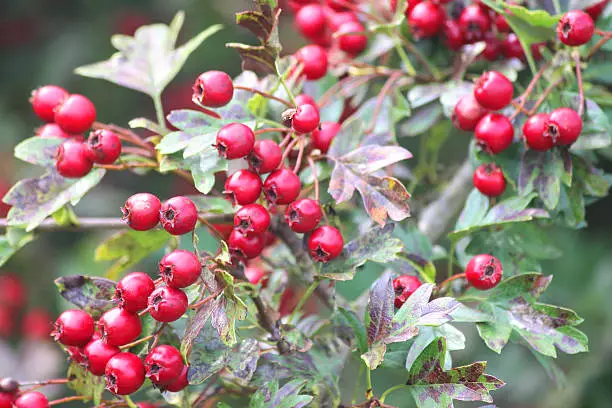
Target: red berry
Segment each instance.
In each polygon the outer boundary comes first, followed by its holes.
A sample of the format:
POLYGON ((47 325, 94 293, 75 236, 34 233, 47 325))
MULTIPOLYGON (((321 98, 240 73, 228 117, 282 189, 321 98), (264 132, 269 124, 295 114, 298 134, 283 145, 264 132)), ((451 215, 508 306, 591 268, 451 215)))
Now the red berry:
POLYGON ((137 231, 145 231, 154 228, 159 222, 160 218, 161 202, 155 195, 148 193, 137 193, 139 194, 132 195, 121 209, 123 216, 123 221, 127 223, 131 228, 137 231))
POLYGON ((463 9, 458 20, 465 43, 473 43, 482 40, 485 34, 491 29, 492 23, 491 19, 486 11, 478 5, 472 4, 463 9))
POLYGON ((121 352, 112 357, 107 363, 105 371, 106 389, 111 392, 117 395, 128 395, 137 391, 143 385, 145 378, 145 369, 143 363, 137 355, 129 352, 121 352))
POLYGON ((305 104, 309 104, 314 106, 317 107, 316 101, 309 95, 305 94, 301 94, 295 97, 295 102, 296 106, 300 106, 305 104))
POLYGON ((259 175, 254 172, 249 170, 241 169, 229 176, 225 183, 224 190, 223 192, 234 205, 244 205, 253 203, 259 198, 262 188, 262 183, 259 175))
POLYGON ((168 345, 160 345, 151 350, 144 360, 146 375, 155 385, 166 385, 171 383, 179 378, 185 365, 181 353, 175 347, 168 345))
POLYGON ((604 0, 585 8, 584 11, 595 21, 598 19, 603 12, 605 8, 608 3, 608 0, 604 0))
POLYGON ((89 99, 82 95, 76 94, 72 94, 59 105, 55 110, 54 121, 66 132, 74 134, 83 133, 92 126, 96 118, 96 110, 94 105, 89 99))
POLYGON ((131 313, 136 313, 147 308, 147 297, 152 293, 155 288, 155 285, 152 279, 144 272, 132 272, 123 277, 117 284, 115 290, 114 299, 120 307, 131 313))
POLYGON ((9 377, 5 377, 5 378, 0 379, 0 392, 15 394, 15 393, 19 392, 20 383, 15 380, 9 377))
POLYGON ((489 113, 481 119, 475 129, 475 136, 479 145, 492 154, 497 154, 502 152, 512 144, 514 135, 514 129, 509 119, 503 115, 495 113, 489 113))
POLYGON ((162 322, 172 322, 177 320, 186 312, 188 304, 188 299, 186 295, 182 290, 167 286, 163 286, 155 290, 148 298, 150 316, 156 320, 162 322))
POLYGON ((554 146, 555 141, 548 132, 548 127, 549 115, 545 113, 539 113, 527 119, 523 126, 523 136, 527 146, 531 149, 539 151, 545 151, 550 149, 554 146))
POLYGON ((36 391, 31 391, 23 394, 14 401, 14 408, 47 408, 50 406, 48 400, 46 396, 40 392, 36 391))
POLYGON ((518 36, 514 33, 510 33, 504 38, 502 42, 502 50, 504 57, 509 59, 514 58, 525 59, 525 52, 519 40, 518 36))
POLYGON ((326 17, 323 8, 318 4, 308 4, 301 8, 296 14, 294 20, 297 27, 301 34, 309 38, 321 36, 326 31, 326 17))
POLYGON ((7 338, 13 335, 15 328, 15 311, 11 308, 0 304, 0 338, 4 337, 7 338))
POLYGON ((196 255, 189 251, 179 249, 173 251, 162 258, 159 264, 159 268, 160 274, 166 284, 171 287, 178 288, 183 288, 191 285, 196 282, 200 276, 202 269, 202 264, 196 255))
POLYGON ((305 133, 309 133, 313 131, 319 126, 320 120, 320 116, 317 107, 307 104, 298 106, 292 118, 292 127, 295 132, 301 134, 305 133))
POLYGON ((176 196, 165 201, 162 205, 160 211, 160 222, 163 228, 169 233, 173 235, 182 235, 193 231, 198 221, 198 214, 197 209, 193 202, 188 198, 183 196, 176 196))
POLYGON ((79 347, 71 346, 65 348, 69 356, 69 360, 75 363, 80 364, 84 364, 85 362, 84 350, 83 347, 79 347))
POLYGON ((302 199, 292 202, 287 208, 285 214, 285 220, 289 226, 294 232, 301 233, 309 232, 316 228, 320 221, 322 216, 322 211, 318 201, 311 199, 302 199))
POLYGON ((416 38, 425 38, 434 36, 440 31, 446 18, 444 10, 440 5, 427 1, 417 3, 409 14, 408 18, 408 22, 416 38))
POLYGON ((495 71, 490 71, 482 74, 476 82, 474 90, 474 95, 479 104, 485 108, 493 110, 501 109, 508 105, 511 102, 513 94, 513 85, 502 73, 495 71))
POLYGON ((158 405, 152 403, 146 402, 140 402, 135 405, 139 408, 158 408, 158 405))
POLYGON ((510 27, 505 17, 506 16, 500 15, 502 14, 497 14, 494 21, 496 27, 499 32, 501 32, 506 33, 511 31, 510 27))
POLYGON ((181 373, 176 380, 167 385, 163 387, 164 390, 170 392, 177 392, 181 391, 189 385, 187 376, 188 374, 188 366, 184 365, 181 373))
POLYGON ((496 197, 502 195, 506 186, 506 182, 502 169, 493 163, 479 166, 475 171, 473 175, 473 183, 475 188, 484 195, 491 197, 496 197))
POLYGON ((4 305, 13 308, 19 308, 24 306, 27 299, 26 289, 25 288, 20 277, 12 273, 8 273, 0 275, 0 305, 4 305))
POLYGON ((279 205, 285 205, 290 203, 298 197, 301 189, 301 184, 298 176, 293 171, 283 168, 274 171, 265 180, 263 187, 264 194, 269 203, 279 205))
POLYGON ((326 0, 327 5, 331 8, 336 11, 343 11, 348 9, 350 8, 346 5, 349 4, 357 2, 353 0, 326 0))
POLYGON ((493 61, 497 60, 501 53, 502 49, 502 42, 494 35, 485 35, 485 41, 486 46, 482 54, 488 61, 493 61))
POLYGON ((44 121, 51 122, 54 120, 55 110, 63 101, 69 97, 69 93, 61 87, 53 85, 48 85, 39 88, 33 91, 30 100, 34 111, 37 116, 44 121))
POLYGON ((0 408, 13 408, 14 395, 13 393, 5 392, 0 392, 0 408))
POLYGON ((242 261, 254 258, 260 255, 264 248, 265 244, 265 239, 263 235, 255 235, 249 236, 245 235, 238 230, 234 230, 230 235, 227 243, 231 254, 235 258, 242 261))
POLYGON ((268 139, 256 141, 251 152, 247 157, 250 169, 260 174, 268 173, 276 169, 280 165, 282 157, 282 150, 276 142, 268 139))
POLYGON ((323 153, 327 153, 331 144, 333 140, 340 130, 341 126, 339 123, 333 122, 324 122, 319 125, 319 127, 312 131, 311 136, 312 141, 314 149, 319 149, 323 153))
POLYGON ((220 156, 230 160, 244 157, 250 153, 254 146, 255 140, 254 132, 247 126, 241 123, 231 123, 224 126, 218 131, 216 139, 216 147, 220 156))
POLYGON ((120 308, 114 308, 102 314, 97 324, 100 331, 102 340, 110 345, 119 347, 132 342, 140 335, 142 328, 141 321, 137 314, 128 312, 127 310, 120 308))
POLYGON ((89 371, 96 376, 100 376, 104 374, 106 365, 111 358, 121 352, 118 347, 106 344, 102 339, 97 339, 89 342, 84 348, 83 352, 86 359, 85 363, 89 371))
POLYGON ((365 29, 362 24, 358 22, 351 21, 343 24, 339 27, 336 33, 338 40, 338 44, 340 49, 348 54, 355 55, 359 54, 366 49, 368 42, 368 37, 364 34, 357 34, 360 33, 365 33, 365 29))
POLYGON ((583 125, 580 116, 577 112, 569 108, 558 108, 549 113, 548 132, 557 145, 565 146, 570 145, 576 141, 580 135, 583 125))
MULTIPOLYGON (((420 4, 424 0, 407 0, 406 3, 405 15, 407 19, 416 5, 420 4)), ((391 5, 395 13, 397 6, 397 0, 392 0, 392 4, 391 5)))
POLYGON ((395 296, 394 303, 396 308, 401 308, 406 301, 422 284, 417 277, 409 275, 401 275, 393 280, 393 287, 395 292, 395 296))
POLYGON ((481 119, 487 114, 488 110, 482 107, 476 100, 472 92, 461 97, 455 106, 452 116, 452 123, 458 128, 465 131, 473 131, 481 119))
POLYGON ((37 135, 42 138, 64 138, 68 139, 74 137, 64 131, 55 123, 47 123, 36 130, 37 135))
POLYGON ((328 68, 328 57, 326 51, 321 46, 315 45, 307 45, 299 49, 295 54, 295 56, 299 62, 303 65, 302 72, 308 80, 316 80, 325 76, 328 68))
POLYGON ((325 225, 317 228, 313 231, 308 239, 308 249, 311 256, 315 261, 322 262, 327 262, 337 257, 342 251, 344 244, 343 237, 339 230, 333 227, 325 225))
POLYGON ((254 266, 249 266, 244 269, 245 276, 250 283, 256 285, 262 282, 262 286, 266 285, 267 278, 267 273, 261 268, 254 266))
POLYGON ((501 280, 503 271, 500 261, 492 255, 484 254, 480 254, 471 258, 467 265, 465 270, 466 278, 470 285, 479 290, 487 290, 496 286, 501 280))
POLYGON ((270 215, 266 209, 262 205, 256 204, 249 204, 237 211, 234 217, 234 227, 243 234, 248 235, 246 236, 263 234, 268 228, 271 222, 270 215))
POLYGON ((202 73, 196 80, 193 86, 193 93, 192 98, 198 101, 201 105, 209 107, 221 107, 228 104, 232 99, 234 91, 232 78, 225 72, 212 70, 202 73))
POLYGON ((89 160, 96 163, 103 164, 113 164, 120 156, 122 147, 120 137, 113 132, 108 130, 98 130, 91 133, 87 142, 87 151, 89 160))
POLYGON ((453 50, 457 50, 461 48, 464 44, 463 35, 460 27, 457 21, 450 19, 444 21, 443 29, 444 41, 447 47, 453 50))
POLYGON ((353 22, 359 23, 359 20, 355 13, 349 11, 343 12, 333 12, 331 11, 326 14, 327 19, 327 23, 333 32, 337 31, 344 23, 353 22))
POLYGON ((53 329, 51 335, 55 340, 67 346, 85 346, 90 340, 94 333, 94 322, 92 317, 87 313, 81 310, 75 309, 64 311, 57 319, 53 329))
POLYGON ((22 323, 22 333, 25 338, 36 340, 48 340, 52 326, 52 321, 51 317, 47 311, 40 309, 34 309, 27 312, 23 318, 22 323))
POLYGON ((590 15, 581 10, 571 10, 564 14, 560 20, 557 27, 557 36, 562 43, 572 46, 579 46, 588 42, 592 37, 594 33, 595 27, 593 20, 590 15))
POLYGON ((83 142, 75 140, 66 140, 58 148, 56 156, 56 168, 59 174, 67 178, 80 178, 85 176, 91 171, 93 164, 88 157, 87 147, 83 142))

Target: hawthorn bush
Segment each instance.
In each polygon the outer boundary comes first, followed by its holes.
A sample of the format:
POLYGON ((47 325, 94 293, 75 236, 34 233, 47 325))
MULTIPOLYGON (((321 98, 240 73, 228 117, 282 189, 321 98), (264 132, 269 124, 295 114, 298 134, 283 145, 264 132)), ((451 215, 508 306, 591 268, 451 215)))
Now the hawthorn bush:
MULTIPOLYGON (((166 403, 181 407, 389 407, 393 406, 452 407, 455 400, 493 402, 492 392, 504 386, 504 381, 486 373, 483 360, 456 367, 451 352, 466 348, 466 338, 454 323, 473 324, 485 345, 499 354, 510 341, 528 348, 555 381, 561 372, 554 361, 559 351, 570 354, 588 351, 588 337, 576 327, 583 321, 575 311, 538 301, 553 279, 540 263, 558 255, 551 238, 556 228, 584 228, 586 205, 606 196, 612 179, 601 168, 611 142, 606 106, 610 103, 600 62, 610 48, 612 19, 604 13, 607 1, 572 0, 562 8, 560 2, 442 1, 293 0, 279 6, 275 0, 255 0, 252 10, 236 13, 236 23, 256 36, 258 44, 227 43, 241 55, 243 72, 234 79, 223 71, 207 71, 194 78, 191 106, 169 111, 163 107, 162 94, 192 52, 222 28, 214 25, 178 47, 176 43, 185 15, 179 12, 170 24, 143 25, 132 35, 114 35, 110 41, 117 50, 108 60, 76 68, 77 75, 105 80, 150 95, 156 114, 155 120, 139 117, 124 125, 108 124, 89 98, 51 84, 33 90, 30 100, 33 111, 45 124, 15 148, 15 157, 45 169, 42 176, 18 181, 2 200, 12 207, 3 221, 7 233, 0 238, 0 265, 35 237, 35 231, 106 228, 120 230, 98 245, 95 259, 116 261, 105 277, 76 275, 56 279, 60 295, 75 306, 57 316, 51 334, 71 362, 65 378, 23 384, 6 377, 0 381, 0 408, 48 407, 76 401, 99 407, 151 407, 166 403), (124 172, 126 177, 147 177, 151 171, 190 182, 198 193, 165 198, 135 190, 115 218, 79 218, 75 205, 111 171, 124 172), (352 301, 336 293, 335 282, 352 280, 369 262, 382 265, 383 273, 371 275, 369 289, 352 301), (472 138, 462 164, 452 172, 439 173, 438 157, 450 138, 472 138), (280 16, 291 15, 296 29, 310 42, 291 55, 282 52, 278 26, 280 16), (371 372, 381 367, 404 370, 384 387, 372 387, 371 372), (75 394, 51 401, 38 389, 49 384, 66 384, 75 394), (158 271, 133 271, 134 265, 164 248, 158 271), (397 142, 404 137, 420 138, 414 165, 411 152, 397 142), (406 390, 415 400, 389 406, 390 395, 406 390), (200 235, 217 239, 216 252, 200 248, 200 235), (348 395, 339 385, 341 373, 356 385, 348 395), (347 374, 346 367, 357 360, 360 368, 347 374)), ((19 289, 2 289, 5 296, 18 296, 19 289)), ((31 326, 40 330, 40 317, 31 326)))

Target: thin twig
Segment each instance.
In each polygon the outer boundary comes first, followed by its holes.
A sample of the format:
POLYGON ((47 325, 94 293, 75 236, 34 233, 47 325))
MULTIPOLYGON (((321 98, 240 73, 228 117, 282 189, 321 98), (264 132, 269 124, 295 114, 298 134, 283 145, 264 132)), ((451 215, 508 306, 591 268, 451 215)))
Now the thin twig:
POLYGON ((543 74, 550 64, 549 62, 541 67, 539 71, 534 76, 528 85, 527 89, 516 99, 519 101, 519 105, 517 107, 513 102, 513 105, 517 110, 513 113, 509 119, 512 120, 517 116, 519 112, 523 113, 527 113, 524 108, 527 100, 539 80, 543 74))
POLYGON ((295 106, 290 102, 284 99, 256 89, 250 87, 240 86, 235 85, 234 88, 235 89, 247 91, 253 93, 258 94, 266 98, 274 100, 283 104, 290 108, 292 108, 295 106))
POLYGON ((559 79, 547 87, 545 90, 538 99, 533 107, 529 112, 529 116, 535 114, 541 105, 550 94, 558 85, 564 81, 564 78, 559 78, 559 79))
POLYGON ((99 122, 94 122, 91 128, 95 130, 104 129, 109 130, 114 132, 123 137, 131 143, 150 151, 155 151, 155 147, 151 144, 143 140, 139 135, 132 131, 116 125, 112 124, 106 124, 99 122))
POLYGON ((439 284, 438 287, 440 291, 447 285, 453 281, 458 279, 465 278, 465 273, 461 273, 453 275, 452 276, 446 279, 439 284))
POLYGON ((393 73, 387 80, 381 90, 378 96, 370 126, 364 133, 368 134, 373 131, 376 125, 378 118, 379 113, 385 98, 389 92, 390 92, 395 81, 401 77, 401 74, 393 73))
POLYGON ((108 170, 116 171, 120 171, 132 169, 137 168, 148 168, 152 169, 154 168, 158 168, 158 163, 124 163, 117 165, 96 165, 96 167, 102 168, 108 170))
POLYGON ((306 143, 304 139, 305 138, 300 138, 298 155, 296 161, 293 171, 293 172, 297 174, 299 172, 302 162, 303 155, 306 143))
POLYGON ((302 137, 298 137, 290 142, 285 149, 285 151, 284 151, 281 159, 281 163, 283 163, 293 148, 301 138, 302 137))
POLYGON ((151 151, 143 148, 135 147, 127 146, 129 147, 122 147, 121 151, 123 152, 121 153, 132 154, 150 158, 154 158, 155 154, 151 151))
POLYGON ((278 132, 283 133, 288 131, 291 129, 285 128, 265 128, 254 131, 255 136, 266 133, 278 132))
POLYGON ((199 308, 205 304, 219 296, 222 291, 219 291, 210 295, 198 302, 194 304, 189 306, 190 308, 194 310, 199 308))
POLYGON ((61 404, 74 401, 85 401, 90 399, 90 397, 86 396, 82 396, 76 395, 78 396, 72 396, 59 399, 51 401, 47 404, 50 406, 58 405, 61 404))
POLYGON ((591 59, 598 50, 608 41, 612 38, 612 32, 606 32, 604 36, 597 42, 589 52, 586 58, 586 60, 587 60, 591 59))

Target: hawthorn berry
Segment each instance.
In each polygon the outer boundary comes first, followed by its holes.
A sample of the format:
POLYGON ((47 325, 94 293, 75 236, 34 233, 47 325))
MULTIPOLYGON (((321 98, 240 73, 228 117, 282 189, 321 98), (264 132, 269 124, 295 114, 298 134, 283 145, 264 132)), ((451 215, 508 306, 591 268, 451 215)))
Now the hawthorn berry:
POLYGON ((316 106, 308 104, 298 106, 292 118, 292 127, 295 132, 299 134, 309 133, 315 130, 319 125, 320 121, 320 117, 319 112, 316 106))
POLYGON ((104 313, 98 320, 97 325, 101 335, 101 339, 106 343, 110 345, 119 347, 132 342, 137 339, 141 332, 142 328, 141 321, 137 314, 128 312, 127 310, 120 308, 113 308, 104 313))
POLYGON ((58 106, 55 108, 54 121, 65 131, 72 134, 76 134, 83 133, 92 126, 96 118, 96 110, 94 104, 85 96, 77 94, 72 94, 67 98, 58 106))
POLYGON ((560 20, 557 27, 557 36, 562 43, 572 46, 579 46, 588 42, 592 37, 595 30, 595 26, 593 20, 590 15, 581 10, 571 10, 564 14, 560 20))
POLYGON ((343 11, 348 9, 347 3, 354 3, 357 1, 351 0, 326 0, 326 2, 327 6, 336 11, 339 12, 343 11))
POLYGON ((221 157, 230 160, 244 157, 250 153, 254 146, 255 140, 254 132, 247 126, 241 123, 231 123, 224 126, 218 131, 216 139, 216 147, 221 157))
POLYGON ((227 73, 220 71, 212 70, 200 74, 193 86, 193 93, 192 98, 204 106, 216 108, 227 105, 233 97, 234 90, 232 78, 227 73))
POLYGON ((169 233, 173 235, 182 235, 192 231, 196 226, 198 219, 198 212, 196 206, 189 198, 182 196, 176 196, 165 201, 162 205, 160 211, 160 222, 163 228, 169 233))
POLYGON ((504 39, 503 38, 501 47, 504 57, 508 59, 512 58, 525 59, 525 52, 519 39, 517 35, 513 33, 509 33, 504 39))
POLYGON ((324 34, 326 27, 326 17, 322 6, 318 4, 308 4, 303 7, 295 14, 294 21, 299 31, 306 37, 313 38, 324 34))
POLYGON ((305 94, 300 94, 294 98, 296 106, 300 106, 305 104, 309 104, 314 106, 317 107, 316 101, 309 95, 305 94))
POLYGON ((234 214, 234 228, 247 236, 263 234, 268 229, 271 221, 269 212, 261 204, 250 204, 243 207, 234 214))
POLYGON ((478 144, 491 154, 497 154, 502 152, 512 144, 514 135, 514 130, 510 121, 506 116, 496 113, 488 113, 479 121, 475 129, 475 137, 478 144))
POLYGON ((5 273, 0 276, 0 305, 4 305, 13 308, 19 308, 24 306, 27 300, 26 291, 23 283, 18 275, 11 273, 5 273))
POLYGON ((102 339, 91 340, 84 348, 83 353, 85 357, 84 363, 89 371, 96 376, 101 376, 104 374, 106 365, 113 356, 120 353, 120 348, 106 344, 102 339))
POLYGON ((76 309, 72 309, 64 312, 58 317, 54 325, 51 335, 55 340, 67 346, 76 346, 78 347, 86 345, 90 340, 94 333, 94 320, 89 314, 81 310, 76 309))
POLYGON ((39 340, 48 340, 52 326, 52 321, 51 317, 47 311, 42 309, 32 309, 26 313, 23 317, 21 326, 22 330, 21 331, 23 336, 28 339, 39 340))
POLYGON ((466 278, 470 285, 479 290, 487 290, 496 286, 501 280, 503 271, 500 261, 492 255, 484 254, 480 254, 471 258, 466 267, 465 272, 466 278))
POLYGON ((502 170, 496 164, 493 163, 489 164, 483 164, 476 169, 473 175, 473 184, 476 189, 484 195, 490 197, 496 197, 502 195, 506 187, 506 181, 502 170))
POLYGON ((496 60, 500 55, 502 51, 502 43, 496 36, 492 34, 491 35, 485 34, 485 48, 482 53, 482 54, 487 60, 492 62, 496 60))
POLYGON ((425 38, 434 36, 441 30, 446 18, 444 10, 441 6, 430 1, 423 1, 416 4, 409 13, 408 17, 408 21, 413 33, 416 38, 425 38))
POLYGON ((450 19, 445 19, 442 30, 444 38, 444 42, 449 49, 453 50, 457 50, 461 48, 464 44, 463 36, 459 25, 457 21, 450 19))
POLYGON ((481 119, 487 114, 488 110, 480 105, 472 93, 468 93, 460 98, 455 107, 451 118, 454 125, 458 128, 465 131, 473 131, 481 119))
POLYGON ((122 147, 121 141, 118 135, 111 131, 103 129, 91 132, 87 142, 87 151, 88 157, 92 162, 100 164, 112 164, 120 157, 122 147))
POLYGON ((0 380, 0 392, 10 393, 13 394, 19 391, 19 382, 9 377, 5 377, 0 380))
POLYGON ((53 122, 56 108, 71 95, 64 89, 58 86, 52 85, 46 85, 33 91, 30 98, 30 102, 35 113, 41 120, 48 122, 53 122))
POLYGON ((322 211, 319 203, 315 200, 306 198, 294 201, 287 208, 285 214, 285 220, 289 226, 294 232, 301 233, 309 232, 316 228, 320 221, 322 216, 322 211))
POLYGON ((245 260, 254 258, 260 255, 264 248, 265 244, 265 237, 261 234, 248 236, 235 229, 231 234, 227 242, 230 252, 234 258, 244 261, 245 260))
POLYGON ((260 174, 268 173, 276 169, 280 165, 282 158, 282 150, 278 144, 278 143, 268 139, 260 140, 255 142, 252 150, 247 157, 247 161, 251 170, 260 174))
POLYGON ((311 136, 313 148, 318 149, 323 153, 327 153, 331 144, 333 140, 340 130, 341 126, 339 123, 333 122, 322 122, 319 127, 312 131, 311 136))
POLYGON ((539 151, 546 151, 554 147, 555 141, 548 131, 549 115, 545 113, 539 113, 528 118, 523 125, 523 137, 528 147, 531 149, 539 151))
POLYGON ((93 167, 93 164, 88 156, 87 147, 83 142, 76 140, 69 139, 64 142, 58 147, 56 155, 56 169, 60 175, 66 178, 79 178, 83 177, 89 173, 93 167))
POLYGON ((247 279, 251 284, 256 285, 261 282, 263 287, 266 285, 267 277, 267 273, 262 268, 255 266, 247 266, 244 270, 244 274, 247 279))
POLYGON ((414 276, 408 275, 402 275, 392 280, 394 281, 392 282, 395 294, 394 304, 396 308, 401 308, 406 301, 422 284, 418 278, 414 276))
POLYGON ((201 273, 202 267, 201 263, 197 256, 192 252, 184 250, 178 249, 166 255, 162 258, 159 264, 159 268, 160 274, 167 286, 175 288, 183 288, 191 285, 197 281, 201 273))
POLYGON ((329 11, 326 13, 327 23, 329 27, 330 27, 332 31, 336 32, 344 23, 352 22, 359 23, 359 20, 355 13, 349 11, 343 12, 335 12, 329 11))
POLYGON ((506 33, 511 31, 511 29, 505 17, 506 16, 504 16, 500 14, 496 14, 494 21, 495 26, 499 32, 501 32, 506 33))
POLYGON ((67 346, 66 350, 68 354, 69 361, 71 361, 78 364, 84 364, 85 362, 84 350, 83 347, 67 346))
POLYGON ((147 297, 152 293, 155 288, 155 285, 152 279, 144 272, 132 272, 125 276, 117 283, 113 299, 117 302, 120 307, 131 313, 136 313, 147 308, 147 297))
POLYGON ((243 169, 237 171, 227 178, 223 192, 230 201, 235 205, 246 205, 255 202, 260 196, 262 189, 262 183, 259 175, 252 171, 243 169))
POLYGON ((328 68, 328 59, 327 52, 321 46, 312 44, 311 45, 307 45, 298 50, 295 54, 296 59, 302 64, 302 72, 308 80, 316 80, 325 76, 328 68))
POLYGON ((277 205, 285 205, 290 203, 297 198, 301 189, 301 184, 298 176, 291 170, 285 168, 281 168, 271 173, 266 179, 263 185, 263 191, 265 196, 269 203, 277 205))
POLYGON ((350 21, 341 25, 336 32, 339 48, 348 54, 355 55, 359 54, 366 49, 368 42, 368 38, 365 34, 365 28, 360 22, 350 21))
POLYGON ((600 17, 609 1, 610 0, 604 0, 599 2, 585 8, 584 11, 595 21, 600 17))
POLYGON ((36 391, 30 391, 23 394, 16 399, 13 403, 15 408, 47 408, 50 406, 48 400, 46 396, 40 392, 36 391))
POLYGON ((168 345, 161 345, 154 348, 149 352, 144 361, 145 369, 145 375, 156 385, 167 385, 178 379, 184 367, 183 358, 179 350, 172 346, 168 345))
POLYGON ((325 225, 315 229, 308 238, 308 249, 311 256, 315 261, 322 262, 327 262, 337 257, 342 251, 344 244, 343 237, 339 230, 331 226, 325 225))
POLYGON ((68 139, 73 137, 73 135, 67 133, 63 130, 55 123, 47 123, 36 130, 37 135, 42 138, 64 138, 68 139))
POLYGON ((491 19, 488 14, 483 8, 476 4, 471 4, 463 9, 459 17, 458 21, 465 43, 473 43, 482 40, 485 34, 491 29, 492 23, 491 19))
POLYGON ((182 290, 167 286, 163 286, 157 289, 148 297, 149 311, 152 318, 160 322, 172 322, 177 320, 186 312, 188 304, 188 299, 186 295, 182 290))
POLYGON ((182 370, 180 374, 176 380, 163 387, 163 391, 173 392, 177 392, 181 391, 189 385, 188 380, 188 366, 184 365, 182 370))
POLYGON ((144 231, 152 229, 159 223, 160 217, 161 203, 158 197, 149 193, 138 193, 128 198, 125 204, 121 209, 123 215, 122 220, 128 224, 133 229, 137 231, 144 231))
POLYGON ((15 398, 15 394, 3 391, 0 391, 0 408, 13 408, 13 402, 15 398))
POLYGON ((129 352, 122 352, 113 356, 107 363, 105 370, 106 389, 111 392, 117 395, 128 395, 137 391, 143 385, 145 378, 145 370, 144 365, 138 356, 129 352))
POLYGON ((570 108, 565 107, 553 110, 549 113, 548 132, 557 145, 565 146, 570 145, 578 139, 582 130, 582 120, 576 111, 570 108))
POLYGON ((479 104, 485 108, 493 110, 501 109, 506 106, 511 102, 513 94, 513 86, 506 76, 497 71, 490 71, 482 74, 476 82, 474 89, 474 95, 479 104))
POLYGON ((15 311, 11 308, 0 304, 0 338, 5 337, 9 337, 13 335, 15 328, 15 317, 14 315, 15 311))

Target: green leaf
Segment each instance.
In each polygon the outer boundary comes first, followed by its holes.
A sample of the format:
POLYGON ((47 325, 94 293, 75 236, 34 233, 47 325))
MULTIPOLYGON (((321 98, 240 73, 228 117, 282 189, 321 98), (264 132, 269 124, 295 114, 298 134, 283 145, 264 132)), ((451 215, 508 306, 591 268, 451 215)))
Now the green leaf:
POLYGON ((298 352, 302 353, 306 352, 311 349, 313 344, 312 340, 305 335, 300 329, 294 326, 290 325, 282 325, 280 329, 281 333, 281 340, 284 344, 289 353, 293 353, 298 352))
POLYGON ((418 335, 414 339, 401 365, 409 371, 414 363, 426 347, 430 345, 432 341, 439 337, 445 338, 447 345, 447 352, 445 358, 445 363, 443 368, 446 370, 452 368, 451 351, 464 350, 466 338, 463 333, 452 325, 447 323, 437 327, 421 327, 418 335))
POLYGON ((9 227, 5 235, 0 235, 0 266, 2 266, 20 249, 35 239, 34 234, 26 232, 22 229, 9 227))
POLYGON ((558 150, 550 150, 545 152, 541 152, 534 150, 526 150, 522 156, 520 164, 518 183, 519 194, 523 196, 527 195, 533 191, 536 191, 539 197, 544 203, 547 208, 551 210, 555 208, 559 202, 561 186, 561 179, 564 174, 564 161, 558 150))
POLYGON ((24 140, 15 147, 14 154, 15 157, 23 161, 33 164, 45 167, 54 167, 56 162, 56 155, 58 147, 67 140, 63 138, 53 138, 47 137, 43 138, 36 136, 31 138, 24 140))
POLYGON ((119 279, 121 273, 129 269, 146 257, 164 247, 170 238, 170 236, 165 230, 159 229, 154 229, 147 231, 140 231, 128 230, 122 231, 113 235, 97 247, 95 251, 95 260, 99 262, 102 261, 116 261, 106 272, 107 277, 114 280, 119 279))
POLYGON ((395 294, 392 283, 392 274, 386 273, 374 283, 371 290, 366 315, 366 321, 368 341, 368 346, 382 341, 390 334, 392 327, 392 321, 394 317, 394 302, 395 294))
POLYGON ((364 325, 352 311, 345 309, 339 306, 336 312, 333 317, 337 319, 341 320, 341 324, 351 327, 353 332, 353 336, 351 336, 357 340, 357 345, 358 349, 362 354, 366 352, 368 348, 368 344, 367 335, 366 329, 364 325))
POLYGON ((95 319, 106 311, 116 306, 112 299, 115 291, 115 282, 107 279, 80 275, 73 275, 56 278, 55 283, 61 296, 76 306, 91 314, 95 319))
POLYGON ((87 369, 74 362, 70 364, 66 377, 69 380, 67 384, 69 388, 73 389, 78 395, 86 397, 91 400, 94 406, 98 406, 101 402, 103 392, 104 392, 106 383, 103 376, 93 376, 87 369))
POLYGON ((443 108, 438 102, 434 102, 417 109, 413 110, 411 116, 402 124, 398 137, 411 137, 419 135, 425 132, 439 122, 443 115, 443 108))
MULTIPOLYGON (((583 127, 580 136, 570 149, 574 151, 601 149, 612 145, 612 137, 609 135, 612 130, 608 117, 604 111, 593 101, 587 98, 585 101, 585 113, 583 121, 583 127)), ((577 101, 578 96, 574 94, 574 100, 577 101)))
POLYGON ((456 223, 455 230, 463 230, 481 224, 490 208, 489 199, 475 188, 469 194, 464 207, 456 223))

